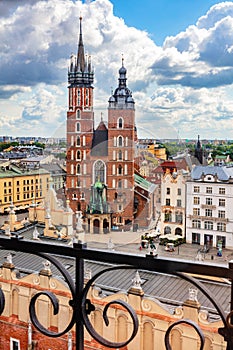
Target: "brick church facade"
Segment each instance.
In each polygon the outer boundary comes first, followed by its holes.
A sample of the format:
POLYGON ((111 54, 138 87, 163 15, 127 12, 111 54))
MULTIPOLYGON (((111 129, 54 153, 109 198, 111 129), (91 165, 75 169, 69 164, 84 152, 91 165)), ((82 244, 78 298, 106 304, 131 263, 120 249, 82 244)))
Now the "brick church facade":
POLYGON ((90 57, 85 57, 82 33, 82 20, 80 17, 80 30, 77 57, 71 56, 68 74, 68 83, 69 99, 67 115, 67 175, 66 194, 73 211, 82 211, 89 232, 99 233, 108 232, 110 228, 129 228, 134 225, 147 227, 153 217, 153 205, 154 185, 142 181, 140 175, 135 173, 135 168, 137 133, 135 122, 135 103, 131 92, 127 86, 127 72, 122 58, 122 65, 119 71, 118 85, 108 101, 108 120, 106 124, 102 119, 95 130, 93 98, 93 89, 94 75, 90 57))

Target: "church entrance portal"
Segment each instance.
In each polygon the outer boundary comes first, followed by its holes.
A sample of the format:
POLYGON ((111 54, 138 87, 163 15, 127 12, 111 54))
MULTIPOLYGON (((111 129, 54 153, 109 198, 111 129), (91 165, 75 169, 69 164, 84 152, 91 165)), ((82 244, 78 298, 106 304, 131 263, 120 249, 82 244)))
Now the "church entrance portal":
POLYGON ((95 234, 99 234, 99 230, 100 226, 99 228, 100 224, 99 219, 95 219, 93 222, 93 233, 95 234))

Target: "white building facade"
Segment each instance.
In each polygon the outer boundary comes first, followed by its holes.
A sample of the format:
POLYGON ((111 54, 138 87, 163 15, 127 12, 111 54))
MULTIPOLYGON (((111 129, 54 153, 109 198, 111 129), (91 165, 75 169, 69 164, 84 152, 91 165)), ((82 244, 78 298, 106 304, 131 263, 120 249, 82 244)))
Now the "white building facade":
POLYGON ((196 166, 191 173, 191 180, 186 183, 186 242, 201 245, 206 245, 210 247, 217 247, 221 244, 223 248, 233 248, 233 171, 233 167, 219 166, 196 166))
POLYGON ((176 235, 179 237, 185 237, 185 200, 186 202, 185 189, 186 191, 185 185, 187 176, 187 172, 181 171, 170 173, 172 172, 167 171, 162 178, 161 183, 161 234, 164 235, 170 234, 172 235, 176 235))

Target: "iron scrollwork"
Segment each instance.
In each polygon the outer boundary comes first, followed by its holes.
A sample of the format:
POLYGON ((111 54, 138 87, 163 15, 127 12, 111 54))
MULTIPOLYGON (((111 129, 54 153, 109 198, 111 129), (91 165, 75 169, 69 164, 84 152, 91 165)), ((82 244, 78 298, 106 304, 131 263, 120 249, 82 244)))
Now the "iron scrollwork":
POLYGON ((30 302, 29 309, 30 318, 32 323, 37 330, 48 337, 52 337, 56 338, 61 336, 65 334, 71 330, 75 323, 75 286, 72 278, 62 264, 56 259, 52 256, 42 253, 36 253, 36 255, 40 256, 52 262, 61 273, 65 280, 68 285, 72 295, 72 299, 70 302, 70 306, 72 307, 73 311, 72 317, 69 323, 65 329, 61 332, 57 332, 51 331, 45 328, 39 321, 36 315, 35 307, 36 301, 41 295, 47 296, 50 300, 53 306, 53 313, 54 315, 58 314, 59 310, 59 303, 57 298, 52 292, 48 291, 43 291, 38 293, 33 296, 30 302))
POLYGON ((173 328, 179 324, 187 324, 194 328, 199 336, 201 344, 200 345, 200 350, 203 350, 204 346, 204 342, 205 340, 203 332, 201 330, 196 323, 190 320, 184 319, 174 322, 172 325, 170 325, 165 334, 165 344, 166 350, 172 350, 172 348, 169 341, 169 337, 171 332, 173 328))
MULTIPOLYGON (((224 312, 222 308, 217 302, 212 294, 202 283, 191 276, 181 272, 176 272, 175 274, 186 280, 196 286, 208 299, 214 306, 218 312, 224 325, 224 327, 218 330, 219 334, 223 336, 225 341, 227 341, 229 345, 229 349, 233 349, 233 326, 232 322, 233 312, 232 310, 227 316, 225 312, 224 312)), ((197 328, 195 327, 196 331, 198 332, 197 328)), ((167 348, 167 350, 170 350, 170 348, 167 348)), ((201 338, 200 334, 199 335, 201 338)))
MULTIPOLYGON (((111 305, 119 305, 128 311, 133 323, 133 329, 130 337, 126 340, 122 342, 112 342, 104 338, 99 334, 96 331, 92 325, 87 315, 90 314, 89 309, 88 312, 86 306, 87 296, 88 292, 91 286, 98 277, 107 272, 116 270, 121 269, 134 269, 130 266, 116 266, 101 271, 88 281, 83 291, 82 298, 81 297, 82 303, 81 307, 83 319, 87 330, 93 338, 103 345, 110 348, 121 348, 127 345, 133 340, 137 333, 139 325, 138 320, 136 313, 132 307, 124 301, 118 299, 110 302, 104 307, 103 314, 103 319, 107 327, 109 324, 109 320, 107 314, 108 310, 111 305)), ((92 311, 94 311, 94 305, 92 305, 92 311)), ((90 300, 89 302, 88 304, 90 304, 90 300)))

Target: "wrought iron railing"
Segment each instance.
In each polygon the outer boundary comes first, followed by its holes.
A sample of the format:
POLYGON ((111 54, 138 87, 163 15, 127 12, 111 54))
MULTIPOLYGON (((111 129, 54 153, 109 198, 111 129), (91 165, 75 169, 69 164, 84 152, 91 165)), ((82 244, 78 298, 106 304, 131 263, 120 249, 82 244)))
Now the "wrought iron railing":
MULTIPOLYGON (((38 242, 27 241, 18 237, 11 238, 0 238, 0 248, 11 251, 18 251, 37 255, 46 259, 56 266, 68 285, 72 297, 70 301, 70 305, 72 309, 72 317, 66 328, 61 332, 54 332, 45 328, 40 322, 37 317, 35 304, 40 295, 46 295, 50 300, 54 309, 54 314, 57 314, 59 310, 59 305, 57 297, 50 291, 41 291, 32 297, 29 308, 31 321, 38 331, 47 336, 56 338, 68 332, 75 326, 76 332, 75 347, 79 350, 84 350, 84 327, 96 341, 109 348, 120 348, 125 346, 136 336, 138 328, 138 321, 136 312, 132 308, 132 307, 122 300, 115 300, 106 305, 103 311, 103 320, 108 326, 108 308, 113 304, 119 305, 128 311, 132 320, 133 328, 132 333, 126 341, 114 343, 104 338, 96 332, 88 317, 96 308, 87 297, 89 289, 96 279, 105 272, 120 269, 137 269, 176 275, 191 283, 203 293, 213 305, 216 309, 223 323, 223 327, 218 330, 219 334, 224 337, 227 345, 227 350, 233 350, 233 311, 226 315, 222 308, 211 294, 209 290, 198 280, 191 275, 200 275, 211 276, 228 279, 232 285, 233 277, 233 262, 229 262, 229 267, 216 266, 185 261, 162 259, 153 255, 144 256, 124 254, 113 252, 89 249, 85 244, 74 243, 73 246, 55 245, 38 242), (110 263, 116 265, 98 273, 84 285, 84 259, 91 261, 110 263), (75 269, 75 281, 58 259, 57 256, 65 256, 74 258, 76 264, 75 269)), ((191 320, 183 319, 171 324, 165 335, 165 346, 167 350, 172 350, 171 346, 169 342, 169 336, 173 327, 180 323, 184 323, 193 326, 200 338, 200 350, 204 348, 204 337, 200 327, 191 320)), ((5 303, 4 292, 0 289, 0 314, 3 312, 5 303)), ((231 284, 231 302, 230 309, 233 310, 233 289, 231 284)))

